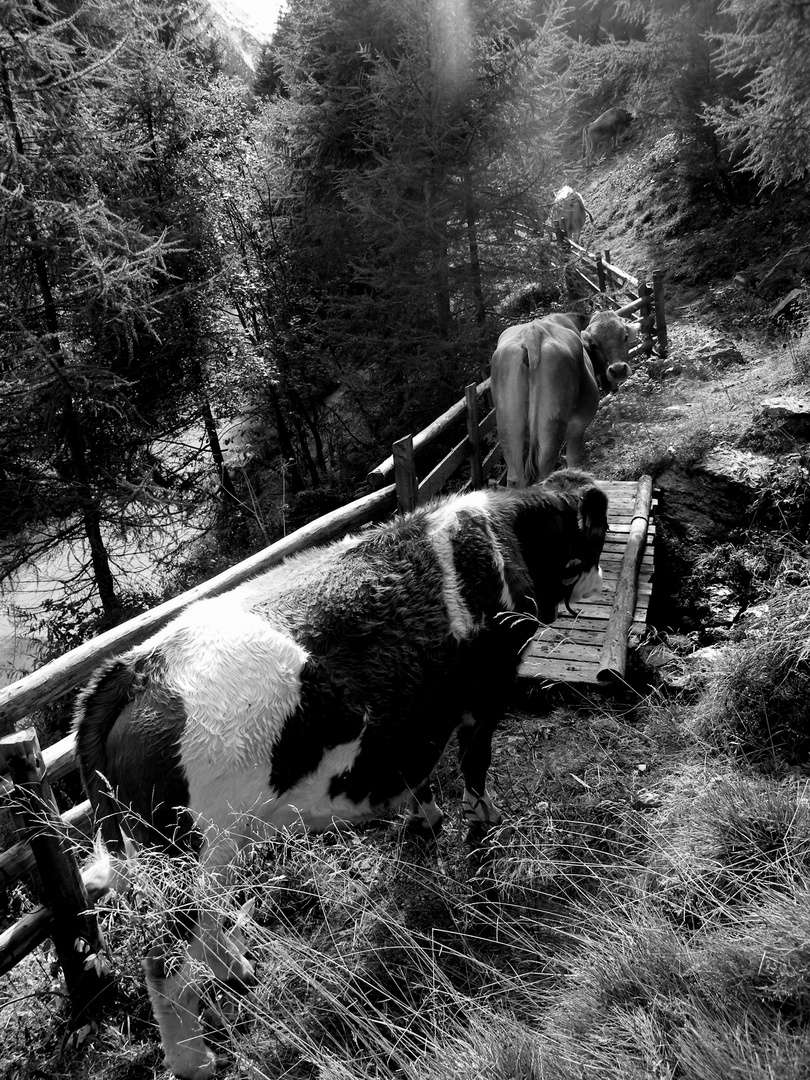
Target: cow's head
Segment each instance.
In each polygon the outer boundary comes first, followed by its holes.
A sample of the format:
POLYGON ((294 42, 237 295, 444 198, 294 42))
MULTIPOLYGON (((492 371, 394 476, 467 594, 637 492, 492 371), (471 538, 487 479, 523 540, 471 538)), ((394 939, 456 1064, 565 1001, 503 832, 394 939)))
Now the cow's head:
POLYGON ((576 506, 577 530, 563 576, 564 599, 566 607, 599 595, 603 586, 601 569, 599 563, 608 526, 607 514, 608 500, 602 489, 598 487, 590 475, 577 469, 562 469, 550 475, 541 486, 559 491, 576 506))
POLYGON ((581 340, 590 358, 598 384, 604 393, 614 392, 630 375, 629 349, 638 339, 637 329, 630 326, 612 312, 597 312, 592 316, 587 327, 582 331, 581 340))

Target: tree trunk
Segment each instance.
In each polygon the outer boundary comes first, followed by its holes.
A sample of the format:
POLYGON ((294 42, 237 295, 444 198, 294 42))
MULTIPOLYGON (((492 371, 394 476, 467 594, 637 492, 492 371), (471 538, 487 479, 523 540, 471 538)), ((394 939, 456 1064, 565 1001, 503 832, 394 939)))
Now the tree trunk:
POLYGON ((447 278, 447 244, 446 235, 442 235, 437 244, 437 254, 434 266, 434 290, 437 324, 440 335, 444 338, 449 337, 452 323, 449 290, 447 278))
POLYGON ((211 455, 218 474, 221 491, 224 503, 239 511, 243 509, 242 505, 236 493, 232 478, 224 460, 215 420, 211 409, 210 402, 204 388, 200 387, 199 393, 200 409, 211 455))
POLYGON ((302 491, 304 485, 299 470, 292 440, 281 405, 276 387, 272 384, 269 388, 269 395, 275 418, 275 425, 284 466, 289 470, 287 483, 292 494, 302 491))
POLYGON ((475 310, 476 323, 483 324, 486 319, 486 315, 481 278, 480 261, 477 234, 476 216, 471 177, 469 169, 465 169, 463 178, 464 184, 465 210, 470 258, 470 268, 475 310))

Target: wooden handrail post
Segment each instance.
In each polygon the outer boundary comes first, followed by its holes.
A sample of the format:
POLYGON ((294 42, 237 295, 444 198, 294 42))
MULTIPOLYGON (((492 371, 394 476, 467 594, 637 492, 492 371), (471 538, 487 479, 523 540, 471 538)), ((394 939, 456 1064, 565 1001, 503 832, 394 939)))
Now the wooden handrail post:
POLYGON ((63 972, 72 1007, 71 1025, 77 1027, 98 1018, 111 986, 110 977, 103 972, 104 943, 98 923, 47 777, 46 769, 35 731, 27 730, 0 739, 0 775, 7 776, 14 785, 14 797, 21 803, 21 811, 41 882, 41 901, 50 910, 51 922, 50 932, 63 972))
POLYGON ((600 292, 606 292, 607 286, 606 274, 601 254, 596 254, 595 265, 600 292))
POLYGON ((413 439, 410 434, 394 442, 392 448, 394 464, 394 471, 397 505, 397 509, 400 514, 404 514, 415 508, 418 502, 418 484, 416 476, 413 443, 413 439))
POLYGON ((668 356, 668 337, 664 301, 664 270, 657 269, 652 272, 653 291, 655 308, 655 322, 657 334, 657 352, 661 358, 668 356))
POLYGON ((477 392, 476 383, 465 386, 466 420, 470 450, 469 456, 471 485, 475 490, 483 486, 483 476, 477 392))
POLYGON ((646 355, 648 356, 652 353, 653 341, 654 314, 651 301, 652 292, 647 283, 647 275, 646 270, 639 270, 638 277, 638 287, 639 299, 643 301, 643 305, 640 310, 640 338, 646 355))

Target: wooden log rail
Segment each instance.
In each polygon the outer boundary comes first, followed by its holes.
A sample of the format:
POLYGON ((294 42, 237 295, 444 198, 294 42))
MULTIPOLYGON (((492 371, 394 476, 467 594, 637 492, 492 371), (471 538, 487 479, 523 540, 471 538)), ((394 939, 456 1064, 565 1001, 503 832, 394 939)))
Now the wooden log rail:
POLYGON ((397 497, 397 509, 402 514, 425 502, 443 490, 465 462, 469 464, 470 478, 467 483, 474 487, 481 486, 501 458, 500 446, 496 445, 488 454, 484 454, 484 437, 495 428, 495 409, 489 408, 483 419, 479 420, 478 397, 488 396, 491 381, 487 379, 478 384, 469 384, 465 389, 465 396, 415 436, 407 435, 395 442, 392 454, 366 476, 372 488, 384 483, 393 475, 397 497), (466 417, 466 433, 423 479, 418 479, 416 469, 416 452, 425 448, 449 431, 462 417, 466 417))
POLYGON ((639 480, 630 522, 629 534, 621 564, 612 607, 605 633, 604 643, 600 652, 597 680, 610 681, 623 678, 625 672, 629 632, 636 604, 639 570, 646 543, 652 500, 652 476, 644 474, 639 480))
MULTIPOLYGON (((100 930, 52 792, 36 734, 32 730, 5 737, 0 744, 0 773, 6 785, 13 788, 20 826, 27 836, 40 878, 42 902, 53 914, 48 932, 52 938, 64 975, 72 1007, 72 1024, 77 1027, 98 1017, 110 982, 96 961, 103 953, 103 942, 100 930)), ((16 957, 14 935, 6 944, 5 959, 16 957)), ((4 957, 0 952, 0 971, 4 957)))
POLYGON ((668 355, 668 336, 664 298, 664 272, 658 268, 652 271, 649 285, 647 271, 641 270, 636 278, 612 263, 609 250, 599 253, 592 252, 574 241, 566 240, 567 245, 578 257, 581 264, 594 276, 590 276, 577 267, 572 268, 573 276, 594 292, 605 294, 618 315, 624 316, 638 311, 641 324, 641 345, 631 352, 631 357, 641 352, 650 355, 654 347, 660 358, 668 355), (621 306, 619 300, 610 293, 617 287, 628 293, 632 298, 631 303, 621 306))

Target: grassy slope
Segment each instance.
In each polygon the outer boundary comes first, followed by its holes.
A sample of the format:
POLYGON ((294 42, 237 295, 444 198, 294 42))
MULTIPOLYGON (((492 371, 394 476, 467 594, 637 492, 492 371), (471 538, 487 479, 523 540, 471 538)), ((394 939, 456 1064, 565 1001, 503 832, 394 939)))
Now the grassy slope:
MULTIPOLYGON (((796 700, 806 700, 806 589, 795 606, 760 623, 755 647, 741 636, 720 676, 678 693, 638 683, 615 697, 539 687, 517 700, 496 743, 491 786, 507 817, 485 854, 467 848, 458 809, 459 785, 452 763, 439 771, 440 799, 451 813, 444 833, 432 848, 402 838, 396 823, 384 822, 333 845, 316 838, 292 842, 269 860, 257 851, 232 899, 256 898, 255 948, 261 983, 248 1005, 225 1021, 226 1077, 538 1079, 597 1075, 606 1078, 795 1078, 808 1076, 810 1004, 810 813, 803 761, 790 753, 797 731, 786 730, 767 675, 796 700)), ((706 444, 737 446, 755 426, 756 403, 763 393, 805 390, 790 352, 766 334, 755 303, 728 290, 723 281, 745 257, 742 238, 753 238, 752 262, 776 256, 751 223, 717 220, 714 231, 695 234, 671 193, 651 194, 649 168, 664 152, 632 145, 580 184, 618 265, 670 267, 671 358, 682 362, 692 345, 732 334, 747 362, 718 372, 683 365, 681 374, 638 375, 599 417, 590 442, 591 465, 600 475, 625 477, 706 444), (659 197, 673 201, 669 224, 657 226, 659 197)), ((33 957, 0 985, 0 1075, 19 1078, 56 1077, 140 1080, 162 1074, 136 956, 158 925, 153 910, 168 907, 167 869, 146 864, 140 897, 112 900, 103 919, 122 998, 102 1031, 79 1048, 70 1047, 44 955, 33 957)))

